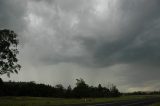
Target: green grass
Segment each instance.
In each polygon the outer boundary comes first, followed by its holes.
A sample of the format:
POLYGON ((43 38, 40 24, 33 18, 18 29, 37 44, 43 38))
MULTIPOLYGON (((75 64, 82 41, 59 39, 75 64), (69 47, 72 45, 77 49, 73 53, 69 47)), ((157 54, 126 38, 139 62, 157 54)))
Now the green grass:
MULTIPOLYGON (((116 102, 126 100, 131 100, 142 99, 152 97, 150 96, 120 96, 122 97, 112 98, 87 98, 87 100, 85 103, 84 99, 71 99, 55 98, 49 98, 33 97, 0 97, 0 106, 54 106, 59 105, 76 104, 89 104, 94 103, 111 102, 116 102)), ((158 106, 160 105, 156 105, 154 106, 158 106)))
POLYGON ((160 106, 160 102, 158 103, 156 103, 149 106, 160 106))

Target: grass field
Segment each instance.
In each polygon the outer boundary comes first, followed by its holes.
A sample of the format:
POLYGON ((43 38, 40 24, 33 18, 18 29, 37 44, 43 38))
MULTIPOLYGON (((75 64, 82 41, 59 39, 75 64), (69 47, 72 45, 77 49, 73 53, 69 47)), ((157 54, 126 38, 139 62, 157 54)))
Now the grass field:
MULTIPOLYGON (((152 97, 150 96, 120 96, 122 97, 112 98, 87 98, 87 100, 85 103, 84 99, 70 99, 54 98, 49 98, 33 97, 0 97, 0 106, 54 106, 59 105, 76 104, 87 104, 94 103, 111 102, 116 102, 124 100, 129 100, 142 99, 152 97)), ((160 106, 160 105, 152 105, 155 106, 160 106)))
POLYGON ((160 106, 160 102, 158 103, 156 103, 149 106, 160 106))

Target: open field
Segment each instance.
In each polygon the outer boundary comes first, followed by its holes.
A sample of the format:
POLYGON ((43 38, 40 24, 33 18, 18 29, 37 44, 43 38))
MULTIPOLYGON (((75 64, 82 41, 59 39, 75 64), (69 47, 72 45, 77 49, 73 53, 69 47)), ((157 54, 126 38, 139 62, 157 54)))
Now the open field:
MULTIPOLYGON (((70 99, 54 98, 50 98, 34 97, 0 97, 0 106, 54 106, 59 105, 76 104, 89 104, 96 103, 117 102, 122 101, 137 100, 151 98, 154 96, 120 96, 122 97, 112 98, 87 98, 87 100, 85 103, 84 99, 70 99)), ((156 105, 154 106, 158 106, 160 105, 156 105)))
POLYGON ((156 103, 149 106, 160 106, 160 102, 158 103, 156 103))

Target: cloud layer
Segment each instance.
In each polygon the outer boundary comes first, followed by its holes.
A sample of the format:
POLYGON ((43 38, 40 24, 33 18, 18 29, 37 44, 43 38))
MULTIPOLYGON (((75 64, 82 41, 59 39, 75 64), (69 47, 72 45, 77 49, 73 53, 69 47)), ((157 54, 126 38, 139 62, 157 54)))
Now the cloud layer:
POLYGON ((26 1, 14 0, 8 0, 6 1, 0 0, 0 9, 1 13, 0 18, 0 29, 7 28, 14 30, 20 35, 20 53, 19 58, 21 65, 22 63, 23 71, 17 76, 13 75, 13 79, 18 80, 36 80, 36 81, 54 84, 56 82, 67 84, 71 82, 71 84, 76 77, 83 77, 91 84, 96 84, 101 83, 107 80, 116 84, 124 91, 143 90, 157 89, 160 85, 156 83, 160 80, 157 75, 159 74, 160 52, 160 35, 160 15, 159 10, 160 0, 136 0, 132 1, 124 0, 82 0, 78 1, 72 0, 30 0, 26 1), (137 79, 134 79, 136 75, 137 79), (63 81, 67 79, 69 81, 63 81))

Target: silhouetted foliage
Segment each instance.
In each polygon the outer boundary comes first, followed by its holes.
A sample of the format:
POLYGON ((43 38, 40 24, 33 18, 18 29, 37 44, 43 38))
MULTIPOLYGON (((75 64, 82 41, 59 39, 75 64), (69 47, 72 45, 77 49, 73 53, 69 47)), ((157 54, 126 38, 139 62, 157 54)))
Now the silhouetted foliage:
POLYGON ((43 97, 47 97, 64 98, 75 98, 92 97, 111 97, 120 96, 120 94, 118 90, 115 86, 111 89, 104 87, 100 84, 96 87, 90 86, 88 84, 87 85, 83 79, 77 79, 77 81, 76 85, 72 90, 71 86, 67 86, 69 87, 66 89, 62 86, 64 85, 59 84, 53 87, 53 86, 42 84, 37 84, 34 82, 2 82, 4 81, 0 80, 0 96, 26 96, 43 97))
POLYGON ((2 79, 0 77, 0 95, 4 95, 4 91, 3 93, 4 89, 4 84, 2 79))
POLYGON ((122 94, 124 95, 158 95, 156 94, 160 95, 160 91, 134 91, 136 92, 124 93, 122 94))
POLYGON ((16 56, 18 53, 18 51, 17 46, 19 42, 17 38, 17 34, 10 30, 4 29, 5 30, 0 30, 0 75, 5 74, 7 74, 9 77, 10 73, 18 73, 18 69, 19 70, 21 66, 18 63, 17 65, 18 58, 17 60, 16 56))
POLYGON ((79 98, 84 97, 89 97, 89 87, 85 82, 83 79, 76 79, 77 83, 76 82, 76 87, 73 89, 73 93, 75 97, 79 98))
POLYGON ((73 97, 73 94, 71 86, 69 85, 67 89, 66 90, 65 96, 66 98, 70 98, 73 97))

